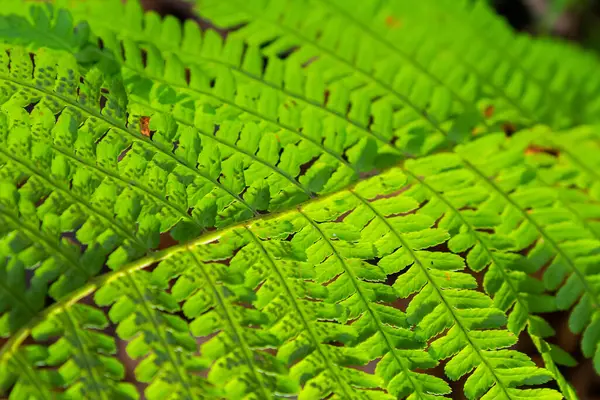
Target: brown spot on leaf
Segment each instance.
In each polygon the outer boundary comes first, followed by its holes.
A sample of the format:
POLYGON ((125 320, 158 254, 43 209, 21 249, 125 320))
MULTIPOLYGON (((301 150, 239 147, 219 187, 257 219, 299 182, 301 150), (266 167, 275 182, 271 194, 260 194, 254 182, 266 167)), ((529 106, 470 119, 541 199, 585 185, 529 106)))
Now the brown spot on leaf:
POLYGON ((387 26, 392 29, 396 29, 401 27, 402 25, 401 21, 393 16, 392 17, 391 15, 386 17, 385 22, 386 26, 387 26))
POLYGON ((492 105, 490 105, 486 107, 484 111, 484 116, 489 119, 490 118, 494 115, 495 107, 492 105))
POLYGON ((150 131, 149 126, 150 118, 146 116, 144 116, 140 118, 140 133, 145 136, 150 137, 150 131))
POLYGON ((526 155, 530 155, 542 153, 545 153, 555 157, 559 154, 557 150, 556 149, 539 146, 531 144, 526 148, 525 153, 526 155))

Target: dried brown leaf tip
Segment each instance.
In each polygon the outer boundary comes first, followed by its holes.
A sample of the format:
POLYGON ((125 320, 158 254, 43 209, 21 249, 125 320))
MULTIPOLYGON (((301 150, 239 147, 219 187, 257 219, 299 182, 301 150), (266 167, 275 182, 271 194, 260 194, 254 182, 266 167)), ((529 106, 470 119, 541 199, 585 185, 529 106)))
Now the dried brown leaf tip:
POLYGON ((555 149, 550 148, 546 147, 538 146, 531 144, 526 148, 525 153, 527 155, 532 155, 542 153, 548 154, 552 156, 557 157, 560 153, 555 149))
POLYGON ((386 17, 385 22, 386 26, 390 27, 388 28, 396 29, 401 27, 402 26, 402 22, 398 19, 391 15, 386 17))
POLYGON ((145 136, 149 137, 151 136, 149 127, 150 117, 144 116, 140 118, 140 133, 145 136))

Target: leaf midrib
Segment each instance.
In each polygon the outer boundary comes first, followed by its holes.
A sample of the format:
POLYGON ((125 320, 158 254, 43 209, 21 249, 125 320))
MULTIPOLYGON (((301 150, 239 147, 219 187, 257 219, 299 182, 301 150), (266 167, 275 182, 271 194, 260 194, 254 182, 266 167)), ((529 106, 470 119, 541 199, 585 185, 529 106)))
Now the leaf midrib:
POLYGON ((308 319, 302 309, 298 304, 298 298, 289 286, 286 279, 264 247, 261 242, 248 226, 245 226, 246 231, 248 232, 251 239, 264 258, 271 267, 271 270, 276 274, 290 301, 296 311, 302 322, 306 331, 310 337, 316 349, 320 354, 327 368, 331 372, 332 376, 337 382, 343 393, 348 399, 352 398, 346 386, 346 382, 339 377, 336 370, 327 356, 327 352, 323 348, 322 343, 318 340, 318 336, 314 330, 311 324, 308 323, 308 319))
POLYGON ((226 318, 227 322, 231 328, 244 358, 255 381, 257 382, 264 399, 269 399, 271 393, 265 386, 263 381, 253 361, 253 356, 249 351, 250 347, 244 338, 243 333, 240 332, 241 328, 229 311, 229 308, 225 306, 232 304, 227 302, 211 278, 210 274, 205 269, 205 265, 191 247, 188 247, 187 251, 191 254, 200 272, 208 284, 218 303, 218 306, 222 311, 226 318))
POLYGON ((155 313, 158 312, 148 305, 148 300, 140 290, 138 284, 130 271, 126 271, 124 274, 129 283, 131 288, 133 289, 141 307, 152 327, 158 338, 161 345, 164 349, 170 363, 178 379, 181 383, 181 386, 187 394, 187 399, 193 399, 197 398, 192 393, 189 380, 187 378, 187 374, 182 372, 180 369, 180 363, 176 362, 177 358, 167 340, 163 335, 163 326, 157 322, 155 313))
POLYGON ((70 310, 65 308, 61 315, 65 317, 61 319, 69 325, 69 327, 64 329, 70 330, 74 337, 75 345, 82 357, 78 359, 83 360, 84 368, 88 373, 92 381, 92 385, 93 390, 96 394, 97 398, 104 400, 108 400, 107 394, 101 389, 101 379, 97 375, 95 370, 91 364, 89 358, 94 356, 89 351, 89 349, 83 343, 80 337, 78 328, 73 320, 70 310))

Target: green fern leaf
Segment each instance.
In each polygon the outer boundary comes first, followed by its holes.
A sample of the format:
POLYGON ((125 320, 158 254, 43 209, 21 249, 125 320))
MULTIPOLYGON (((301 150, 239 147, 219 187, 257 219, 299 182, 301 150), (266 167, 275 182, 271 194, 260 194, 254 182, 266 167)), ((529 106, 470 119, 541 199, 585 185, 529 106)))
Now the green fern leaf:
MULTIPOLYGON (((544 100, 544 87, 525 80, 525 76, 513 65, 502 59, 499 68, 493 56, 488 54, 488 41, 478 40, 478 35, 466 32, 463 26, 465 18, 460 18, 460 24, 445 23, 456 10, 472 7, 470 0, 443 7, 434 2, 423 1, 416 4, 392 2, 376 2, 372 3, 325 1, 288 2, 284 1, 262 2, 219 2, 198 0, 198 9, 220 27, 234 29, 233 35, 244 38, 253 44, 265 44, 265 54, 283 54, 299 46, 287 59, 302 65, 306 63, 309 69, 317 69, 326 76, 339 77, 343 74, 370 86, 379 86, 380 90, 399 100, 405 89, 413 95, 407 98, 412 104, 423 107, 418 96, 452 99, 450 109, 465 112, 477 109, 480 117, 486 108, 493 106, 496 121, 508 121, 529 124, 533 122, 551 123, 555 126, 573 126, 573 116, 565 113, 560 105, 552 108, 544 100), (382 68, 373 72, 363 69, 361 65, 378 65, 382 68), (393 67, 400 71, 393 80, 384 71, 393 71, 393 67), (463 32, 468 35, 468 41, 455 38, 463 32), (301 22, 291 15, 304 15, 301 22), (442 24, 429 24, 433 20, 442 20, 442 24), (354 38, 360 38, 354 46, 354 38), (453 12, 445 12, 451 7, 453 12)), ((426 113, 440 124, 445 120, 436 105, 447 107, 448 101, 432 101, 426 113)), ((590 90, 583 87, 576 91, 558 79, 555 86, 571 94, 590 90)), ((478 16, 491 13, 482 2, 477 2, 478 16)), ((575 116, 578 112, 574 107, 572 112, 575 116)))
MULTIPOLYGON (((555 126, 572 126, 578 123, 595 121, 594 111, 597 107, 596 99, 600 82, 585 79, 598 64, 597 57, 550 38, 533 38, 526 34, 515 33, 505 20, 498 17, 492 8, 485 2, 467 1, 446 1, 436 2, 433 8, 427 1, 418 3, 429 12, 429 18, 435 18, 437 24, 427 25, 429 32, 437 28, 440 41, 435 46, 452 52, 481 82, 485 82, 487 87, 484 91, 489 97, 486 104, 493 118, 506 118, 510 121, 528 119, 534 116, 537 121, 551 123, 555 126)), ((429 39, 437 35, 428 33, 429 39)))
POLYGON ((239 246, 249 241, 236 231, 226 234, 219 239, 224 246, 209 246, 192 248, 160 263, 153 273, 153 281, 168 286, 168 282, 177 278, 171 292, 177 302, 184 302, 182 310, 187 319, 191 319, 190 330, 197 337, 215 335, 200 346, 201 355, 215 363, 207 378, 212 384, 224 386, 228 396, 232 398, 242 398, 249 393, 255 393, 261 398, 271 398, 297 392, 298 384, 287 376, 288 370, 283 362, 269 354, 266 349, 274 349, 282 343, 277 336, 266 329, 268 321, 267 315, 257 310, 243 307, 238 303, 250 302, 256 297, 253 291, 239 284, 244 280, 243 273, 236 268, 229 270, 222 264, 217 263, 211 260, 224 257, 233 257, 233 253, 239 246), (250 328, 257 325, 263 329, 250 328))
POLYGON ((231 398, 261 392, 263 397, 303 387, 299 398, 320 398, 332 393, 341 398, 369 398, 381 380, 392 397, 428 398, 449 392, 449 387, 438 378, 427 376, 413 369, 434 367, 437 359, 451 358, 445 369, 452 380, 473 372, 464 389, 469 398, 534 396, 557 399, 556 393, 543 389, 528 391, 515 387, 548 381, 550 373, 536 367, 526 356, 512 350, 498 350, 513 345, 517 337, 501 327, 507 319, 486 295, 472 290, 477 285, 472 277, 461 272, 465 263, 459 256, 432 250, 450 239, 446 230, 432 227, 435 222, 406 190, 407 176, 395 169, 322 200, 315 201, 274 218, 250 223, 201 240, 195 246, 181 245, 100 279, 103 284, 94 297, 98 305, 113 304, 109 315, 122 339, 134 338, 127 347, 131 357, 147 356, 135 371, 139 381, 153 380, 146 392, 150 399, 175 390, 182 399, 222 387, 231 398), (374 376, 349 369, 348 365, 380 359, 374 376), (185 370, 198 367, 210 367, 207 380, 188 381, 185 370), (418 291, 405 313, 385 305, 418 291), (190 332, 201 338, 218 333, 202 345, 202 359, 191 353, 196 346, 190 332), (132 272, 161 258, 166 258, 151 275, 144 271, 132 272), (183 312, 191 321, 190 326, 172 313, 179 311, 178 301, 184 301, 183 312), (401 272, 393 286, 385 286, 386 275, 401 272), (446 332, 424 352, 425 342, 442 332, 446 332), (173 278, 177 279, 169 294, 162 291, 173 278), (264 347, 277 349, 276 357, 269 357, 264 347), (236 308, 236 301, 252 305, 236 308), (249 323, 261 328, 248 331, 249 323), (343 347, 330 346, 333 340, 343 347), (241 349, 232 343, 245 344, 241 349))
POLYGON ((92 396, 99 399, 118 398, 137 398, 136 388, 130 383, 119 382, 124 378, 125 368, 113 357, 117 350, 115 342, 112 337, 100 331, 108 326, 108 321, 102 311, 87 305, 78 304, 73 307, 49 318, 32 330, 32 337, 39 341, 43 341, 53 337, 60 337, 57 341, 48 347, 44 364, 49 367, 59 367, 55 383, 69 387, 65 394, 72 397, 79 397, 92 396))
POLYGON ((27 2, 4 0, 2 4, 0 23, 0 36, 11 43, 27 46, 38 47, 48 47, 72 52, 80 50, 89 40, 89 26, 85 23, 78 24, 75 28, 71 13, 63 8, 55 11, 48 3, 43 6, 32 7, 32 3, 27 2))
MULTIPOLYGON (((75 85, 70 88, 71 92, 63 93, 61 87, 53 88, 55 66, 48 64, 49 76, 40 75, 39 83, 49 82, 45 91, 37 87, 12 95, 10 104, 21 104, 36 102, 40 96, 48 96, 36 108, 40 107, 42 121, 38 124, 44 129, 52 128, 42 106, 46 106, 53 113, 59 112, 62 105, 72 107, 76 116, 91 123, 97 121, 98 125, 92 128, 79 121, 87 130, 94 129, 88 135, 87 143, 83 138, 64 138, 84 147, 80 151, 95 154, 100 167, 111 172, 124 168, 123 174, 131 180, 128 174, 147 179, 142 191, 155 198, 157 202, 166 203, 164 217, 161 222, 162 230, 171 229, 180 218, 196 228, 197 232, 212 225, 203 226, 201 222, 187 215, 186 203, 204 192, 209 192, 214 199, 210 204, 217 203, 217 219, 220 225, 229 223, 237 218, 245 219, 257 213, 256 209, 240 196, 241 189, 236 182, 220 183, 215 175, 220 170, 208 171, 201 167, 197 168, 183 158, 191 155, 184 153, 184 149, 172 149, 172 141, 178 138, 177 126, 170 117, 158 118, 149 127, 156 131, 153 141, 142 135, 141 117, 135 113, 135 108, 128 109, 130 113, 126 121, 125 110, 126 100, 117 82, 109 93, 100 92, 102 79, 97 70, 89 71, 86 81, 94 87, 77 94, 75 85), (188 184, 187 193, 179 193, 183 184, 188 184), (114 156, 121 156, 123 162, 117 166, 114 156), (97 144, 93 142, 101 138, 101 142, 97 144), (103 100, 108 100, 102 109, 103 100), (165 193, 169 198, 170 202, 165 199, 165 193), (224 213, 226 207, 231 209, 224 213)), ((23 72, 33 69, 28 57, 23 62, 25 69, 21 73, 15 68, 6 71, 5 80, 13 87, 20 85, 27 88, 28 83, 23 72)), ((64 67, 65 73, 76 74, 76 67, 70 68, 61 61, 58 66, 59 73, 64 67)), ((26 57, 23 52, 15 48, 11 57, 26 57)), ((69 123, 68 112, 65 116, 64 126, 74 126, 75 121, 69 123)), ((47 62, 56 62, 56 58, 46 57, 47 62)), ((20 60, 12 60, 14 65, 20 60)))
POLYGON ((0 321, 0 333, 1 337, 8 337, 11 333, 16 331, 36 316, 39 311, 44 308, 44 295, 47 289, 44 284, 39 281, 26 282, 26 278, 24 264, 17 259, 9 261, 3 258, 0 267, 0 280, 2 287, 0 294, 0 311, 2 314, 0 321), (27 290, 28 283, 31 290, 27 290))
POLYGON ((113 323, 117 324, 116 333, 122 340, 130 340, 127 346, 127 353, 134 359, 144 357, 134 370, 137 381, 149 384, 145 392, 148 399, 176 398, 189 399, 197 398, 206 393, 205 384, 202 379, 191 373, 206 364, 205 360, 193 354, 197 345, 196 341, 190 334, 187 323, 180 317, 172 315, 180 309, 173 297, 166 293, 149 287, 150 275, 144 271, 134 275, 126 274, 123 279, 114 281, 98 290, 94 296, 96 303, 100 306, 112 305, 108 314, 113 323))
POLYGON ((539 314, 570 309, 570 330, 582 334, 582 351, 600 366, 598 252, 600 245, 597 127, 583 126, 562 132, 534 124, 541 121, 560 128, 595 120, 597 82, 585 87, 581 72, 594 70, 597 60, 554 41, 535 40, 512 32, 480 2, 366 3, 330 1, 201 2, 205 15, 230 31, 224 40, 216 31, 200 31, 196 23, 144 12, 137 1, 90 2, 26 7, 14 1, 0 12, 0 137, 0 336, 9 338, 0 351, 0 393, 12 399, 88 398, 159 399, 233 398, 439 399, 451 393, 450 384, 431 369, 442 363, 448 380, 462 380, 466 398, 578 398, 556 365, 573 365, 574 359, 550 341, 555 329, 539 314), (543 359, 546 369, 512 348, 525 330, 543 359), (487 51, 485 28, 478 23, 489 23, 501 39, 487 51), (505 122, 531 128, 507 135, 494 132, 505 122), (135 362, 133 378, 126 376, 125 354, 135 362), (562 392, 538 387, 554 380, 562 392), (484 278, 481 286, 467 267, 484 278), (433 28, 421 22, 440 19, 433 28), (559 63, 569 53, 576 61, 559 63))
MULTIPOLYGON (((212 75, 225 67, 231 71, 237 81, 250 81, 253 85, 252 92, 259 88, 271 97, 284 98, 278 104, 285 103, 287 108, 310 109, 318 110, 321 115, 324 111, 333 128, 342 124, 347 126, 348 141, 357 134, 370 136, 389 152, 389 143, 401 139, 394 145, 413 153, 428 152, 444 143, 443 133, 449 130, 452 125, 447 96, 440 95, 437 107, 441 113, 438 121, 430 117, 414 103, 404 97, 409 96, 401 88, 385 97, 385 101, 376 102, 370 119, 371 98, 377 100, 384 86, 379 83, 377 91, 354 90, 355 83, 338 82, 332 85, 323 81, 321 71, 309 69, 304 73, 300 65, 288 62, 283 63, 274 55, 267 54, 269 66, 262 77, 262 57, 255 45, 243 54, 243 43, 233 38, 223 46, 219 37, 210 31, 203 38, 195 25, 189 22, 183 29, 170 18, 162 22, 152 13, 144 15, 134 6, 124 6, 115 1, 115 14, 127 15, 128 21, 123 22, 124 30, 116 32, 100 20, 104 14, 104 2, 101 7, 90 1, 89 6, 84 6, 79 14, 90 20, 105 45, 112 49, 114 54, 121 54, 120 48, 111 37, 117 33, 121 39, 132 38, 150 51, 155 46, 159 47, 167 59, 173 52, 173 42, 182 41, 176 56, 189 65, 200 65, 203 73, 212 75), (332 97, 324 97, 325 90, 333 93, 332 97), (423 131, 436 133, 430 136, 423 135, 423 131), (154 40, 158 34, 161 40, 154 40), (285 101, 285 97, 293 98, 285 101)), ((264 99, 265 106, 270 103, 264 99)))

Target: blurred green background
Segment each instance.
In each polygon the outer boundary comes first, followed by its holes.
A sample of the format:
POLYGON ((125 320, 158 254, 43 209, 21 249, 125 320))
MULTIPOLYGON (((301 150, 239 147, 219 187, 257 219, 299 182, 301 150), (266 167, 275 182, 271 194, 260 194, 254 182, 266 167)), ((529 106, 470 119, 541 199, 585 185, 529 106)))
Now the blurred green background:
MULTIPOLYGON (((475 1, 486 1, 495 7, 498 13, 506 18, 515 29, 535 35, 554 36, 576 42, 600 55, 600 0, 471 0, 475 1)), ((163 14, 170 14, 175 15, 182 19, 194 18, 190 0, 141 0, 146 9, 153 9, 163 14)))

